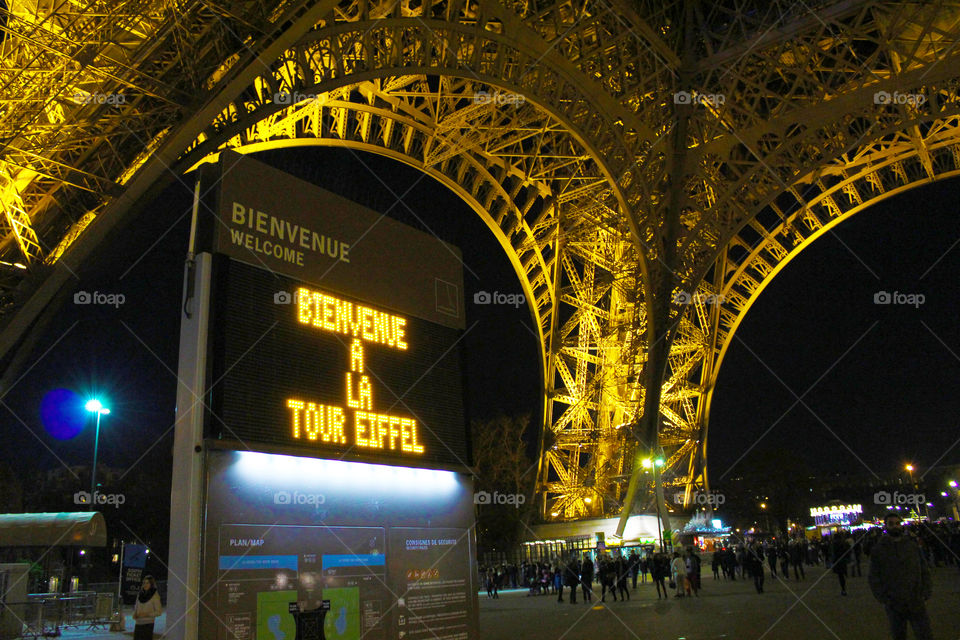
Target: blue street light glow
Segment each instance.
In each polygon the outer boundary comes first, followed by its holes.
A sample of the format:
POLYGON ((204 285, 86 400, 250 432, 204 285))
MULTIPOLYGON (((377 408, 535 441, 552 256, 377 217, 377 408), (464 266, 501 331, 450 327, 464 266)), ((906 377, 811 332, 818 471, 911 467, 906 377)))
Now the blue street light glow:
POLYGON ((57 440, 69 440, 80 434, 86 424, 87 416, 84 412, 83 399, 76 393, 66 388, 57 388, 46 393, 41 402, 40 409, 41 420, 47 433, 57 440))
POLYGON ((110 410, 102 405, 102 403, 97 399, 90 399, 85 405, 85 410, 92 412, 105 415, 110 413, 110 410))

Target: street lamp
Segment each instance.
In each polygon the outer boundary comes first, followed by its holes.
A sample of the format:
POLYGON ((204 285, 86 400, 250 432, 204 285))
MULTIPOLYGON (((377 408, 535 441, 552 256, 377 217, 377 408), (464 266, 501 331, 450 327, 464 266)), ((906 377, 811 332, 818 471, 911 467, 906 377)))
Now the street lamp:
MULTIPOLYGON (((958 495, 951 495, 951 504, 954 521, 960 521, 960 496, 960 491, 957 491, 958 483, 956 480, 950 480, 947 485, 958 495)), ((948 492, 943 492, 944 497, 950 495, 948 492)))
POLYGON ((647 458, 641 461, 643 468, 648 469, 653 468, 654 472, 654 499, 657 509, 657 519, 658 535, 660 543, 660 552, 664 551, 663 537, 661 523, 661 513, 660 498, 657 493, 657 489, 659 485, 659 468, 665 464, 665 460, 661 457, 654 458, 656 459, 647 458))
POLYGON ((96 420, 95 441, 93 461, 93 465, 91 474, 90 510, 93 510, 96 494, 96 482, 95 478, 96 474, 98 447, 100 421, 101 415, 109 414, 110 410, 106 407, 97 399, 91 399, 85 405, 85 410, 96 413, 96 420))

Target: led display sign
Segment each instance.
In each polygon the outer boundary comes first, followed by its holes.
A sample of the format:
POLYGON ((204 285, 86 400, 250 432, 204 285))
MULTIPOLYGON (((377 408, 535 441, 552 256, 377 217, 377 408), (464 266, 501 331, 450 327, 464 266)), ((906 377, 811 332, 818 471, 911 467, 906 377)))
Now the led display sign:
POLYGON ((289 279, 232 260, 222 259, 216 279, 213 335, 214 371, 213 403, 209 426, 217 438, 236 441, 241 447, 255 449, 259 443, 295 448, 310 455, 348 459, 385 458, 425 466, 438 462, 459 465, 469 464, 460 374, 459 331, 289 279))
POLYGON ((346 301, 327 294, 301 287, 296 292, 297 321, 320 330, 343 334, 352 338, 349 348, 349 370, 345 375, 345 399, 347 414, 342 406, 325 405, 295 398, 287 399, 287 406, 292 412, 292 438, 344 445, 350 442, 345 432, 346 422, 352 423, 353 443, 359 448, 382 449, 420 454, 425 450, 418 440, 416 421, 406 417, 376 413, 373 407, 373 383, 364 368, 364 341, 403 350, 407 349, 405 338, 405 318, 346 301))

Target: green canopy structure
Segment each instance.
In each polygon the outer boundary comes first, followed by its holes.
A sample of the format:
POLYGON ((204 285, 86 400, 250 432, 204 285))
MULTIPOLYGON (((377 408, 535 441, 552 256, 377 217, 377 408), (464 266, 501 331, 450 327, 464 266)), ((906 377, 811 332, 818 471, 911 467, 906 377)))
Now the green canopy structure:
POLYGON ((100 512, 66 512, 64 513, 44 513, 0 514, 0 547, 57 546, 78 546, 105 547, 107 542, 106 523, 100 512))

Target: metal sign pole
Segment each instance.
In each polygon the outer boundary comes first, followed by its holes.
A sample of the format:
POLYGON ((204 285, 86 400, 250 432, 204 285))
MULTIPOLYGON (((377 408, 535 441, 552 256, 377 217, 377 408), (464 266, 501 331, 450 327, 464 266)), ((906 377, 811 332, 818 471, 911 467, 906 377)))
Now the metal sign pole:
POLYGON ((173 472, 171 494, 171 528, 168 579, 167 624, 165 637, 174 640, 198 640, 202 510, 204 490, 203 447, 204 400, 207 364, 207 341, 210 310, 212 258, 211 253, 199 253, 194 261, 187 261, 184 303, 182 307, 176 421, 173 454, 173 472))
POLYGON ((118 564, 118 578, 117 601, 117 610, 122 613, 122 597, 123 575, 123 566, 125 542, 121 540, 121 549, 118 564))

